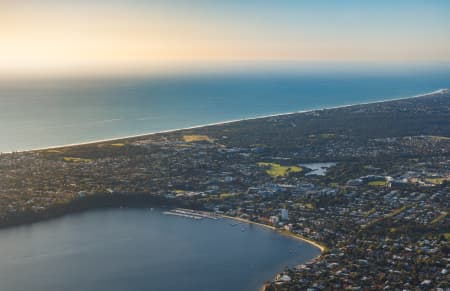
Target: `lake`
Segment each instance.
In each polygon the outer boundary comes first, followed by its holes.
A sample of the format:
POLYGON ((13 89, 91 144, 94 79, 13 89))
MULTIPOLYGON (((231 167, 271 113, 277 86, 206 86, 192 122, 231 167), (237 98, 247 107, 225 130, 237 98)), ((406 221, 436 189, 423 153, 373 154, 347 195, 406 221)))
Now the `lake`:
POLYGON ((337 164, 333 162, 330 162, 326 163, 312 163, 300 164, 300 166, 305 167, 311 170, 310 172, 306 173, 307 177, 309 175, 313 175, 324 176, 326 173, 328 168, 332 167, 336 165, 337 164))
POLYGON ((204 219, 200 221, 163 214, 161 210, 137 209, 122 208, 90 211, 66 216, 52 220, 0 230, 0 290, 17 291, 103 290, 107 291, 140 290, 257 290, 265 281, 270 280, 285 267, 303 263, 315 257, 320 253, 317 248, 296 239, 278 234, 270 230, 255 225, 241 224, 233 226, 236 222, 225 219, 216 220, 204 219))

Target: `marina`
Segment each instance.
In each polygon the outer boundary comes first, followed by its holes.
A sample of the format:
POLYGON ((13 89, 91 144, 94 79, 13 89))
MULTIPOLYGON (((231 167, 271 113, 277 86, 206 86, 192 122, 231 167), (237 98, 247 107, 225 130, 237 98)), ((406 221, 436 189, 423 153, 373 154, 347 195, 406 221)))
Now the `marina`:
POLYGON ((178 208, 167 211, 164 211, 163 214, 168 215, 172 215, 177 216, 194 219, 198 220, 206 218, 206 219, 210 219, 215 220, 220 219, 214 214, 209 212, 192 210, 188 209, 178 208))

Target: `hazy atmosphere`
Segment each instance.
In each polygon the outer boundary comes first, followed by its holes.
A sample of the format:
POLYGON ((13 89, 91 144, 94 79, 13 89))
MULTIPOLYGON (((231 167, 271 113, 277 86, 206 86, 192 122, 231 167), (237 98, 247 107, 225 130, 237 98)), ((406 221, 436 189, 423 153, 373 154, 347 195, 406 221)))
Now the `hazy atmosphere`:
POLYGON ((195 67, 231 67, 288 61, 365 62, 405 62, 450 61, 450 1, 403 0, 399 1, 358 1, 354 0, 334 1, 202 1, 168 1, 73 1, 31 0, 27 1, 0 1, 0 73, 9 75, 18 74, 37 75, 69 73, 110 73, 153 72, 161 70, 177 70, 195 67))

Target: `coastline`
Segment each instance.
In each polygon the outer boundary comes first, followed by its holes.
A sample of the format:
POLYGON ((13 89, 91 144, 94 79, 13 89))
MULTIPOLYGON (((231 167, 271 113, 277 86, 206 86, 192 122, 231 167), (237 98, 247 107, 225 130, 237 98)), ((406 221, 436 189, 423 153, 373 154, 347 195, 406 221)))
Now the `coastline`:
MULTIPOLYGON (((268 229, 272 231, 281 235, 289 236, 290 237, 299 240, 315 247, 320 250, 320 253, 316 256, 307 262, 311 262, 318 259, 322 254, 328 250, 328 248, 320 243, 302 236, 296 234, 289 231, 285 231, 278 229, 275 227, 265 224, 238 217, 229 216, 220 214, 219 217, 237 221, 244 223, 255 225, 268 229)), ((266 286, 265 284, 258 290, 262 291, 266 290, 266 286)))
MULTIPOLYGON (((324 245, 319 242, 313 240, 300 235, 296 234, 292 232, 279 229, 273 226, 257 222, 242 218, 238 217, 230 216, 222 214, 216 214, 218 217, 232 220, 257 226, 268 229, 278 234, 290 237, 316 247, 320 252, 318 255, 312 258, 308 262, 316 260, 329 249, 324 245)), ((264 285, 258 290, 266 290, 264 285)))
POLYGON ((217 215, 220 217, 237 221, 250 224, 256 225, 264 228, 269 229, 277 233, 288 236, 307 243, 311 245, 312 245, 320 250, 320 254, 316 257, 311 260, 313 260, 322 254, 327 250, 327 247, 318 242, 315 241, 288 231, 284 231, 272 226, 265 224, 238 217, 229 216, 225 215, 217 215))
POLYGON ((192 126, 188 127, 164 130, 121 137, 117 137, 69 144, 42 147, 23 150, 0 152, 1 154, 22 153, 65 148, 68 147, 72 147, 88 145, 92 145, 100 143, 109 142, 121 141, 129 139, 144 138, 148 136, 159 135, 157 134, 173 133, 182 131, 202 128, 236 123, 245 121, 262 119, 274 117, 286 116, 296 114, 303 114, 323 110, 329 110, 352 107, 353 106, 368 105, 396 101, 412 99, 448 92, 448 88, 443 88, 437 90, 421 94, 411 96, 388 99, 384 99, 376 101, 357 103, 343 105, 305 110, 271 114, 245 118, 229 120, 192 126))
MULTIPOLYGON (((322 119, 324 117, 330 117, 327 123, 323 126, 323 132, 327 132, 327 129, 339 124, 338 131, 340 127, 345 128, 346 132, 351 132, 353 129, 352 124, 363 124, 366 119, 366 113, 373 113, 374 115, 372 122, 366 126, 363 126, 361 131, 347 137, 355 137, 355 140, 359 141, 359 138, 377 134, 376 128, 381 125, 374 121, 379 121, 385 125, 380 127, 381 137, 388 137, 404 136, 418 137, 420 140, 425 142, 425 145, 430 145, 427 149, 433 154, 429 155, 428 151, 424 152, 422 150, 424 147, 421 142, 418 142, 417 148, 421 151, 417 155, 418 159, 414 161, 416 166, 423 161, 421 159, 423 158, 424 160, 435 159, 444 162, 439 164, 439 167, 436 167, 436 173, 445 174, 445 155, 442 159, 439 157, 440 152, 445 152, 447 143, 440 141, 443 140, 449 135, 448 131, 439 129, 434 132, 435 124, 448 124, 448 111, 445 110, 450 102, 450 96, 447 91, 437 91, 446 93, 425 95, 427 97, 412 99, 412 98, 406 99, 406 101, 392 101, 383 103, 382 102, 374 103, 374 105, 355 105, 348 109, 337 109, 337 110, 318 110, 308 114, 285 115, 278 118, 261 119, 256 121, 243 122, 230 125, 204 128, 203 130, 182 131, 170 134, 153 135, 139 139, 122 140, 121 142, 130 144, 121 153, 119 150, 120 156, 125 159, 133 157, 134 151, 128 151, 129 150, 140 149, 131 145, 133 143, 140 140, 145 141, 152 141, 154 139, 166 138, 170 141, 175 141, 175 144, 182 139, 184 134, 202 134, 202 131, 206 132, 204 134, 209 135, 211 133, 211 137, 221 136, 221 133, 229 129, 234 135, 230 135, 230 143, 225 143, 227 148, 232 148, 235 144, 243 145, 242 148, 253 144, 252 141, 259 138, 259 133, 261 130, 258 126, 268 124, 267 131, 261 131, 270 138, 273 136, 273 140, 267 139, 268 146, 279 142, 285 142, 288 145, 291 142, 299 148, 315 148, 307 146, 309 144, 295 143, 297 137, 301 139, 305 130, 305 135, 311 133, 316 134, 322 123, 316 121, 303 131, 299 129, 306 127, 303 121, 312 119, 322 119), (295 123, 300 126, 291 126, 296 129, 281 131, 279 127, 275 125, 288 123, 290 120, 299 120, 301 122, 295 123), (234 143, 234 139, 243 136, 243 133, 250 132, 249 136, 252 136, 255 133, 253 137, 240 143, 234 143), (347 119, 346 122, 339 123, 343 115, 355 115, 358 117, 350 119, 352 123, 349 123, 347 119), (279 132, 281 137, 278 141, 276 135, 279 132), (392 131, 383 131, 392 126, 392 131), (399 127, 395 127, 394 124, 399 124, 399 127), (358 135, 361 132, 363 135, 358 135), (385 120, 390 122, 383 122, 385 120), (406 129, 406 132, 402 131, 406 129), (290 140, 292 137, 294 140, 290 140)), ((349 223, 346 221, 345 212, 341 219, 341 216, 337 215, 335 209, 325 206, 326 215, 317 215, 314 211, 308 211, 310 214, 300 213, 308 222, 305 225, 308 226, 310 220, 312 222, 319 217, 323 218, 325 223, 312 230, 319 235, 313 237, 318 238, 316 241, 309 240, 307 234, 306 237, 297 234, 297 232, 302 232, 295 230, 295 232, 286 231, 284 227, 271 226, 271 223, 262 218, 258 219, 255 217, 256 222, 241 217, 231 217, 226 215, 221 216, 228 221, 227 225, 240 225, 237 228, 243 228, 242 231, 247 230, 253 224, 275 232, 270 232, 266 234, 291 236, 292 238, 304 241, 306 243, 312 245, 316 243, 314 248, 309 248, 311 252, 305 260, 294 255, 299 251, 295 251, 295 241, 290 241, 293 244, 293 250, 291 256, 291 266, 299 264, 319 264, 322 265, 324 262, 332 262, 334 260, 334 254, 339 252, 339 250, 334 250, 335 244, 332 243, 333 241, 339 241, 351 243, 354 239, 354 232, 341 232, 342 236, 338 237, 338 231, 334 231, 336 235, 330 237, 328 235, 320 238, 325 226, 329 229, 338 230, 342 227, 345 229, 345 224, 349 223), (330 242, 328 245, 331 248, 329 250, 326 247, 320 248, 321 242, 330 242), (312 253, 312 250, 317 247, 323 253, 321 254, 316 249, 315 253, 312 253), (243 222, 232 222, 234 220, 243 222), (342 221, 343 223, 336 223, 342 221)), ((149 174, 149 176, 145 175, 142 180, 133 180, 130 187, 126 186, 127 180, 122 185, 120 189, 131 192, 123 192, 127 202, 130 197, 135 197, 137 190, 144 189, 142 193, 147 195, 155 191, 158 191, 158 194, 164 194, 165 184, 169 185, 174 180, 170 178, 178 173, 177 169, 172 170, 171 169, 161 168, 158 163, 149 174), (151 174, 156 173, 156 178, 159 174, 164 173, 164 176, 168 177, 167 180, 162 180, 161 184, 153 186, 154 184, 150 182, 149 184, 141 184, 141 188, 135 188, 142 181, 155 177, 151 174), (126 195, 127 193, 133 195, 126 195), (145 186, 150 185, 150 187, 145 186)), ((66 180, 62 179, 74 173, 76 175, 79 170, 85 172, 85 176, 92 177, 92 183, 86 184, 93 189, 104 189, 96 185, 102 185, 104 177, 115 177, 117 180, 123 177, 126 179, 129 173, 140 173, 139 167, 142 164, 152 163, 154 160, 151 158, 136 159, 139 163, 124 163, 124 167, 121 168, 126 169, 123 172, 125 174, 117 175, 116 177, 114 172, 106 172, 102 175, 96 175, 102 164, 90 163, 91 165, 84 167, 82 163, 80 167, 74 167, 69 166, 67 171, 61 170, 62 175, 55 177, 55 181, 60 183, 58 185, 66 185, 66 180)), ((248 161, 242 161, 238 158, 235 161, 224 154, 223 161, 226 166, 218 168, 213 166, 217 164, 215 159, 209 158, 216 156, 207 151, 204 159, 198 155, 198 149, 202 149, 203 143, 199 147, 192 147, 192 150, 181 156, 186 165, 196 163, 197 161, 205 162, 205 164, 211 164, 213 168, 209 171, 209 168, 205 168, 205 171, 199 172, 196 175, 209 179, 215 175, 219 176, 219 180, 222 175, 229 175, 226 172, 223 174, 220 172, 220 169, 235 167, 235 165, 245 169, 248 164, 254 167, 249 167, 251 174, 255 166, 255 161, 258 162, 260 160, 258 155, 254 159, 249 159, 248 161)), ((28 170, 23 170, 22 172, 17 172, 17 169, 34 169, 28 166, 29 159, 33 161, 32 165, 37 165, 39 168, 41 165, 45 165, 45 161, 41 163, 40 161, 46 160, 50 156, 44 155, 45 151, 33 153, 26 155, 17 154, 17 157, 13 155, 4 157, 6 160, 18 160, 17 164, 12 164, 11 167, 5 167, 6 170, 10 169, 10 172, 5 171, 5 178, 9 178, 9 176, 16 176, 16 173, 21 174, 17 179, 12 181, 27 181, 27 177, 35 177, 34 175, 30 175, 28 170), (19 160, 24 157, 23 162, 19 160)), ((97 147, 102 144, 95 144, 90 146, 67 148, 61 150, 66 150, 71 153, 72 151, 77 154, 81 153, 80 156, 86 154, 86 158, 91 157, 95 159, 97 153, 102 155, 98 157, 102 158, 114 155, 115 151, 104 152, 102 147, 97 147), (91 156, 91 152, 94 154, 91 156)), ((321 191, 323 187, 330 185, 332 188, 337 188, 349 179, 363 175, 359 173, 359 169, 353 170, 352 163, 349 163, 350 167, 345 166, 343 168, 345 170, 350 168, 353 171, 339 180, 335 185, 328 184, 328 181, 314 180, 312 184, 317 184, 318 188, 314 190, 321 191)), ((55 155, 56 160, 48 162, 48 167, 43 167, 43 170, 50 169, 50 171, 42 171, 42 177, 38 175, 35 180, 29 180, 30 189, 34 189, 35 181, 37 181, 36 185, 41 185, 39 179, 46 180, 47 173, 51 173, 53 169, 60 170, 59 155, 55 155)), ((266 285, 271 287, 266 289, 272 289, 273 285, 281 284, 283 280, 278 276, 273 280, 274 273, 282 275, 287 274, 293 278, 292 284, 300 284, 298 278, 290 275, 295 273, 283 272, 283 269, 278 267, 262 277, 272 278, 271 283, 266 285)), ((383 213, 390 213, 393 206, 390 204, 391 201, 380 202, 379 197, 383 197, 382 194, 390 190, 384 188, 380 190, 380 195, 376 195, 376 199, 370 198, 363 202, 372 207, 374 203, 380 203, 383 212, 380 212, 382 217, 383 213)), ((225 209, 238 209, 237 207, 245 207, 245 205, 255 205, 255 209, 258 202, 262 201, 256 196, 255 199, 249 199, 247 202, 247 197, 237 199, 235 202, 233 198, 228 204, 225 209)), ((186 208, 197 209, 193 207, 192 203, 198 203, 199 209, 210 209, 219 204, 215 200, 207 208, 202 199, 180 199, 188 204, 186 208)), ((242 193, 244 191, 245 193, 247 184, 251 186, 254 185, 264 185, 263 182, 267 181, 265 175, 261 176, 263 178, 253 181, 253 179, 249 179, 249 183, 243 184, 242 187, 239 185, 232 188, 234 193, 242 193)), ((354 147, 351 145, 347 147, 345 144, 340 144, 332 139, 329 140, 329 143, 334 144, 332 149, 339 151, 341 148, 353 152, 354 147)), ((400 149, 398 152, 396 150, 394 153, 396 155, 406 153, 405 160, 409 167, 411 160, 407 158, 411 156, 407 154, 410 152, 400 150, 402 149, 404 144, 401 143, 394 147, 394 149, 400 149)), ((273 209, 286 208, 282 203, 290 203, 286 200, 278 199, 273 201, 275 203, 269 211, 273 211, 273 209)), ((445 209, 440 207, 439 200, 429 204, 436 208, 433 214, 441 215, 445 209)), ((373 161, 372 155, 368 154, 365 156, 363 154, 360 165, 363 166, 373 161), (364 158, 369 157, 366 161, 364 158)), ((180 176, 180 180, 189 181, 189 177, 193 176, 188 167, 188 171, 185 171, 185 176, 180 176)), ((399 175, 403 173, 405 168, 400 162, 398 167, 393 169, 392 172, 397 172, 397 168, 399 175)), ((213 145, 208 144, 208 148, 211 147, 211 151, 220 150, 222 145, 218 143, 213 145)), ((197 187, 192 187, 191 184, 180 183, 183 186, 189 187, 178 187, 177 185, 173 189, 191 188, 195 190, 197 187)), ((359 201, 352 206, 351 210, 360 210, 364 204, 360 204, 359 201)), ((383 166, 386 164, 389 167, 391 165, 388 159, 386 159, 387 163, 382 159, 380 165, 383 166)), ((297 179, 297 177, 292 177, 292 184, 297 184, 299 181, 304 179, 297 179)), ((145 149, 145 153, 152 153, 158 151, 158 148, 152 152, 153 148, 145 149)), ((405 197, 409 196, 409 189, 401 191, 405 197)), ((251 215, 247 218, 253 215, 249 213, 261 213, 258 209, 256 212, 244 211, 243 212, 251 215)), ((315 268, 311 268, 311 274, 308 274, 313 279, 315 268)), ((362 258, 364 258, 364 245, 360 252, 362 258)), ((360 222, 357 216, 353 222, 357 225, 360 222)), ((299 270, 296 271, 302 276, 307 273, 299 270)), ((366 188, 354 188, 358 191, 365 191, 366 188)), ((430 227, 430 231, 434 232, 439 229, 430 227)), ((269 156, 270 153, 262 153, 262 157, 269 156)), ((344 142, 350 138, 346 138, 346 135, 342 135, 344 142)), ((314 153, 320 157, 322 152, 318 151, 314 153)), ((426 192, 437 192, 431 188, 431 190, 423 190, 426 192)), ((407 200, 407 204, 415 203, 413 200, 407 200)), ((369 229, 367 233, 362 233, 369 236, 372 235, 369 229)), ((267 206, 262 204, 259 207, 262 209, 267 206)), ((7 186, 10 182, 6 179, 5 185, 7 186)), ((281 159, 290 155, 281 155, 281 159)), ((391 220, 394 226, 397 221, 391 220)), ((365 147, 363 146, 361 151, 365 152, 365 147)), ((234 168, 230 176, 234 176, 234 168)), ((415 191, 416 188, 411 188, 411 191, 415 191)), ((347 261, 345 255, 342 259, 347 261)), ((168 198, 174 198, 171 196, 163 197, 168 198)), ((336 131, 330 131, 330 135, 336 131)), ((355 145, 359 147, 361 145, 357 143, 355 145)), ((42 187, 46 191, 45 184, 42 187)), ((110 163, 105 164, 107 168, 110 163)), ((13 187, 18 184, 11 184, 13 187)), ((78 195, 83 198, 85 195, 78 195)), ((396 196, 392 201, 397 200, 396 196)), ((58 202, 53 205, 60 205, 58 202)), ((203 180, 198 180, 200 184, 203 180)), ((154 195, 159 197, 164 195, 154 195)), ((308 202, 302 200, 301 203, 308 202)), ((421 170, 420 166, 416 169, 421 170)), ((165 158, 163 154, 161 159, 165 158)), ((275 145, 274 148, 279 148, 275 145)), ((41 190, 41 187, 36 190, 41 190)), ((102 145, 109 145, 106 143, 102 145)), ((358 160, 360 157, 356 156, 358 160)), ((439 257, 436 255, 438 261, 439 257)), ((260 231, 264 230, 259 228, 260 231)), ((298 153, 296 155, 302 155, 298 153)), ((422 189, 416 191, 422 191, 422 189)), ((222 191, 218 191, 220 194, 222 191)), ((105 195, 109 193, 103 193, 105 195)), ((394 211, 398 209, 394 208, 394 211)), ((238 171, 236 174, 239 175, 238 171)), ((217 160, 222 161, 222 159, 217 160)))

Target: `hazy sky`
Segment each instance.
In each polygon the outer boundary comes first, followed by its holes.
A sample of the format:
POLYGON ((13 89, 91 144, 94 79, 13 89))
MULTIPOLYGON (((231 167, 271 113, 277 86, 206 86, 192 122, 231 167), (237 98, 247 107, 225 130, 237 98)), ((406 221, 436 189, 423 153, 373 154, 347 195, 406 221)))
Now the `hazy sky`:
POLYGON ((79 0, 75 1, 53 0, 0 0, 0 73, 50 73, 60 72, 157 70, 161 68, 208 64, 222 64, 240 62, 314 61, 379 62, 450 61, 450 1, 446 0, 288 0, 267 1, 245 0, 204 1, 200 0, 163 0, 159 1, 129 0, 79 0))

